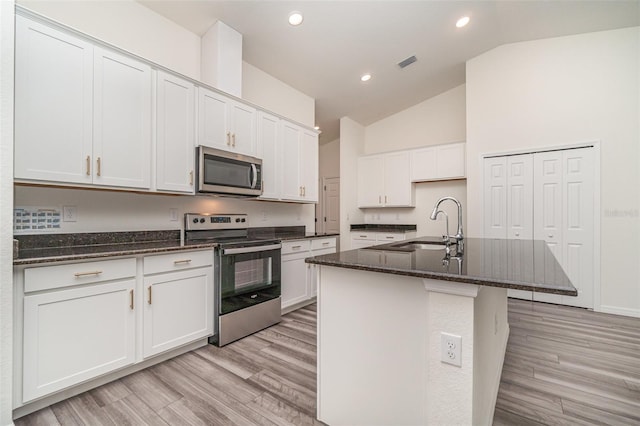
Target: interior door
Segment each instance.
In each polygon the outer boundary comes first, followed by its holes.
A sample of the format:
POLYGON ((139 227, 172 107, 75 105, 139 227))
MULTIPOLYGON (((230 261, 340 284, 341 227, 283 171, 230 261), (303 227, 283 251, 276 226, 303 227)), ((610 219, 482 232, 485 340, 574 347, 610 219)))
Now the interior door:
POLYGON ((340 233, 340 220, 339 216, 340 208, 340 177, 334 177, 332 178, 325 178, 323 203, 324 211, 323 215, 324 221, 324 233, 340 233))

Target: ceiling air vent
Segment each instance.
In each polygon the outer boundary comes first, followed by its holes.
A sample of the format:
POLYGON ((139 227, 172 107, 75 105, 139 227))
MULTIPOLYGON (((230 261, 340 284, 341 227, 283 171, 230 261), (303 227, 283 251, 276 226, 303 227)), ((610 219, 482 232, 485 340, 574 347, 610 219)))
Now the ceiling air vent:
POLYGON ((398 65, 401 69, 404 68, 417 61, 417 59, 415 55, 414 55, 405 59, 398 63, 398 65))

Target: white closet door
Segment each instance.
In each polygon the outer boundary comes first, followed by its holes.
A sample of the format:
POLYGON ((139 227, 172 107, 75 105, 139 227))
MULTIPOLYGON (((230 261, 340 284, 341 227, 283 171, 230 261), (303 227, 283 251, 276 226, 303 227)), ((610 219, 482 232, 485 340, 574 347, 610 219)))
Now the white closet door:
MULTIPOLYGON (((510 278, 521 281, 533 275, 533 258, 525 255, 530 252, 525 250, 525 246, 533 239, 533 154, 527 154, 510 156, 506 158, 507 206, 507 238, 511 240, 522 240, 518 243, 511 243, 508 252, 508 273, 510 278)), ((508 289, 508 296, 532 301, 532 291, 527 291, 508 289)))
POLYGON ((507 162, 506 157, 496 157, 492 158, 485 158, 484 163, 484 238, 507 238, 507 222, 506 218, 507 206, 507 162))
MULTIPOLYGON (((578 290, 578 297, 562 296, 547 294, 535 294, 535 300, 589 308, 593 308, 593 275, 594 251, 593 247, 594 219, 594 168, 593 149, 589 148, 534 154, 534 178, 536 182, 534 194, 534 216, 537 221, 535 225, 534 239, 544 239, 573 284, 578 290)), ((545 282, 555 280, 555 272, 546 270, 545 282)), ((536 272, 542 274, 542 270, 536 272)))

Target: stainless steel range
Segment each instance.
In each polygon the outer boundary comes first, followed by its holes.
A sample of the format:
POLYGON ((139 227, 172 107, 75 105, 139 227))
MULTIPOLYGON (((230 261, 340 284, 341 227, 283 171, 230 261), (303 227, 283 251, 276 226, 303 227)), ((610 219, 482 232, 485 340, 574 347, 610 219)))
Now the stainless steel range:
POLYGON ((185 218, 185 242, 204 241, 216 242, 214 267, 215 295, 214 335, 209 339, 210 343, 222 346, 277 323, 281 320, 281 244, 279 240, 269 240, 248 238, 248 219, 246 214, 202 214, 186 213, 185 218))

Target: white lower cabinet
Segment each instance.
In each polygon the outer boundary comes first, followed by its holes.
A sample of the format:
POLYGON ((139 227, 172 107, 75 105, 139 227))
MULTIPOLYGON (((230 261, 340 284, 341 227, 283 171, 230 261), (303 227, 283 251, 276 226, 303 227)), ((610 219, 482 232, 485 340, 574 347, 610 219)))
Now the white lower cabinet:
MULTIPOLYGON (((37 268, 45 280, 48 275, 59 279, 58 268, 65 268, 68 277, 63 287, 56 283, 55 290, 24 295, 23 328, 23 402, 27 402, 134 363, 135 359, 135 302, 136 272, 135 259, 122 259, 118 265, 108 262, 93 262, 89 265, 77 264, 77 272, 72 272, 68 265, 37 268), (109 275, 109 267, 117 271, 109 282, 102 282, 101 275, 109 275)), ((39 278, 25 273, 25 287, 47 290, 46 284, 31 281, 39 278)))
POLYGON ((381 244, 385 244, 397 241, 403 241, 416 236, 416 232, 377 232, 368 230, 366 231, 351 231, 351 249, 359 249, 381 244))
POLYGON ((18 339, 23 341, 17 354, 22 361, 22 384, 17 386, 17 402, 24 404, 137 363, 156 355, 205 338, 213 334, 214 294, 213 269, 213 250, 183 251, 137 258, 133 257, 17 269, 15 280, 18 288, 23 287, 17 295, 18 304, 22 298, 22 315, 16 319, 18 339))
POLYGON ((150 256, 144 258, 146 274, 149 269, 162 272, 152 275, 145 275, 144 280, 143 337, 143 357, 146 358, 213 334, 213 313, 214 287, 213 283, 212 252, 208 250, 197 252, 150 256), (164 261, 166 268, 159 267, 164 261))
POLYGON ((286 309, 292 306, 309 300, 316 296, 317 292, 316 271, 314 265, 305 263, 305 258, 332 253, 336 253, 336 237, 307 240, 286 241, 282 243, 281 295, 281 301, 282 309, 286 309))

